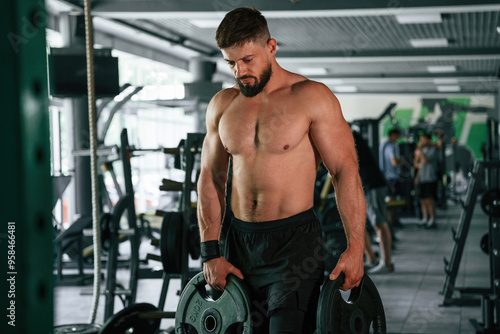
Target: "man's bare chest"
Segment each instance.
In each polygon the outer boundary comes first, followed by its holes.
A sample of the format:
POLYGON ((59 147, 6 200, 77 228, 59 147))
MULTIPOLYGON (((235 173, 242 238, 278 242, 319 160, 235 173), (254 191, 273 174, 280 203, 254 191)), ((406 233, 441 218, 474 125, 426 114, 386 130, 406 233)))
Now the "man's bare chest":
POLYGON ((278 153, 290 151, 299 144, 307 133, 309 125, 303 111, 291 107, 286 105, 277 105, 266 107, 255 108, 239 105, 241 106, 232 107, 225 111, 220 120, 219 127, 219 133, 222 141, 228 152, 234 155, 252 152, 261 151, 272 153, 278 153))

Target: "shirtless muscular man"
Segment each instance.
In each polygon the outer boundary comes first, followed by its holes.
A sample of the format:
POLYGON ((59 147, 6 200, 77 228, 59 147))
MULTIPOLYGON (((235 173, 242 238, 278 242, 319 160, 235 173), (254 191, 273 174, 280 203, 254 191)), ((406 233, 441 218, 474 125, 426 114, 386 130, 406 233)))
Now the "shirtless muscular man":
POLYGON ((262 313, 262 321, 254 322, 253 333, 310 333, 314 331, 317 301, 324 274, 321 233, 321 227, 312 210, 314 183, 318 165, 322 161, 331 173, 338 206, 349 245, 330 275, 333 280, 342 272, 346 273, 343 290, 358 286, 363 275, 364 234, 366 209, 352 133, 342 114, 340 104, 332 92, 324 85, 283 69, 275 59, 277 41, 270 36, 265 18, 256 9, 239 8, 227 13, 216 32, 216 41, 236 80, 236 86, 221 91, 212 98, 206 113, 207 133, 203 144, 201 172, 198 183, 198 211, 204 275, 209 285, 222 291, 226 283, 226 276, 231 273, 244 280, 250 291, 254 309, 262 313), (230 158, 233 164, 231 207, 233 216, 226 241, 226 253, 221 256, 218 245, 225 206, 226 182, 230 158))

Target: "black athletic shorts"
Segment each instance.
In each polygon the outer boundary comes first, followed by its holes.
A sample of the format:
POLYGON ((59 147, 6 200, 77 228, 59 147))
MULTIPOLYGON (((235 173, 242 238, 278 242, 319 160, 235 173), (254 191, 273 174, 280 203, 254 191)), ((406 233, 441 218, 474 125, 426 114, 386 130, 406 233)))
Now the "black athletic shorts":
POLYGON ((252 319, 253 333, 298 333, 305 334, 314 332, 320 287, 324 277, 324 250, 321 227, 312 209, 288 218, 265 222, 246 222, 233 218, 227 234, 225 258, 242 271, 245 283, 249 290, 252 301, 252 319))

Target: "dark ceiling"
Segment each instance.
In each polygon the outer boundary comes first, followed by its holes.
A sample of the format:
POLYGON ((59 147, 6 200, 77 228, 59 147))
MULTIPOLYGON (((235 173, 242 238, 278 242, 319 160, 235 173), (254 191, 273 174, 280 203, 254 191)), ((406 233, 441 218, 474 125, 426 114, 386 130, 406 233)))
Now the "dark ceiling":
MULTIPOLYGON (((500 62, 500 5, 499 1, 471 0, 452 1, 408 0, 371 1, 353 0, 348 1, 306 0, 292 2, 288 0, 215 0, 211 1, 179 0, 93 0, 92 14, 101 21, 95 20, 96 40, 108 41, 112 46, 131 45, 147 37, 153 39, 135 50, 137 54, 148 48, 156 51, 156 57, 175 66, 187 68, 190 58, 204 57, 220 62, 219 73, 222 77, 230 77, 214 41, 216 26, 226 12, 236 7, 255 6, 267 17, 272 36, 278 40, 278 62, 285 68, 324 82, 334 91, 379 94, 498 94, 500 62), (436 43, 436 46, 413 45, 427 42, 436 43), (422 23, 422 20, 435 20, 430 23, 422 23), (399 22, 404 19, 412 21, 408 23, 399 22)), ((55 4, 69 5, 73 8, 82 7, 81 1, 51 0, 55 4)))

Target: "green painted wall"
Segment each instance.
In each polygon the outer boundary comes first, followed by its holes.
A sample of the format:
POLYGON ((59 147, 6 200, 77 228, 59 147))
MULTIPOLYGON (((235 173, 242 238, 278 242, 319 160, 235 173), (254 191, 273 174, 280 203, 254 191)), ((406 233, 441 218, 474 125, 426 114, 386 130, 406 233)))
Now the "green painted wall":
POLYGON ((410 127, 413 114, 414 110, 412 109, 396 109, 395 112, 395 118, 398 124, 401 129, 406 129, 410 127))
MULTIPOLYGON (((482 158, 481 148, 487 140, 487 130, 485 122, 477 122, 476 120, 467 117, 467 112, 461 111, 454 112, 453 125, 453 129, 456 137, 459 142, 465 142, 477 159, 482 158), (471 127, 466 139, 461 138, 462 136, 463 129, 466 124, 471 127), (474 122, 471 124, 467 123, 474 122)), ((422 106, 422 108, 417 111, 409 108, 395 109, 394 116, 398 125, 402 130, 409 128, 413 119, 424 120, 431 112, 427 106, 422 106)), ((380 135, 382 141, 387 138, 389 130, 394 127, 390 119, 387 115, 381 122, 380 135)), ((444 105, 446 103, 452 103, 461 106, 469 106, 472 98, 466 97, 464 98, 453 98, 443 99, 440 104, 444 105)))
POLYGON ((462 131, 463 128, 467 117, 467 113, 465 112, 456 112, 455 115, 453 122, 453 126, 455 135, 458 141, 460 139, 462 131))
POLYGON ((467 139, 466 144, 472 151, 476 159, 481 159, 483 155, 481 149, 483 145, 487 142, 487 127, 485 123, 477 123, 475 124, 471 124, 471 127, 469 135, 467 139))

